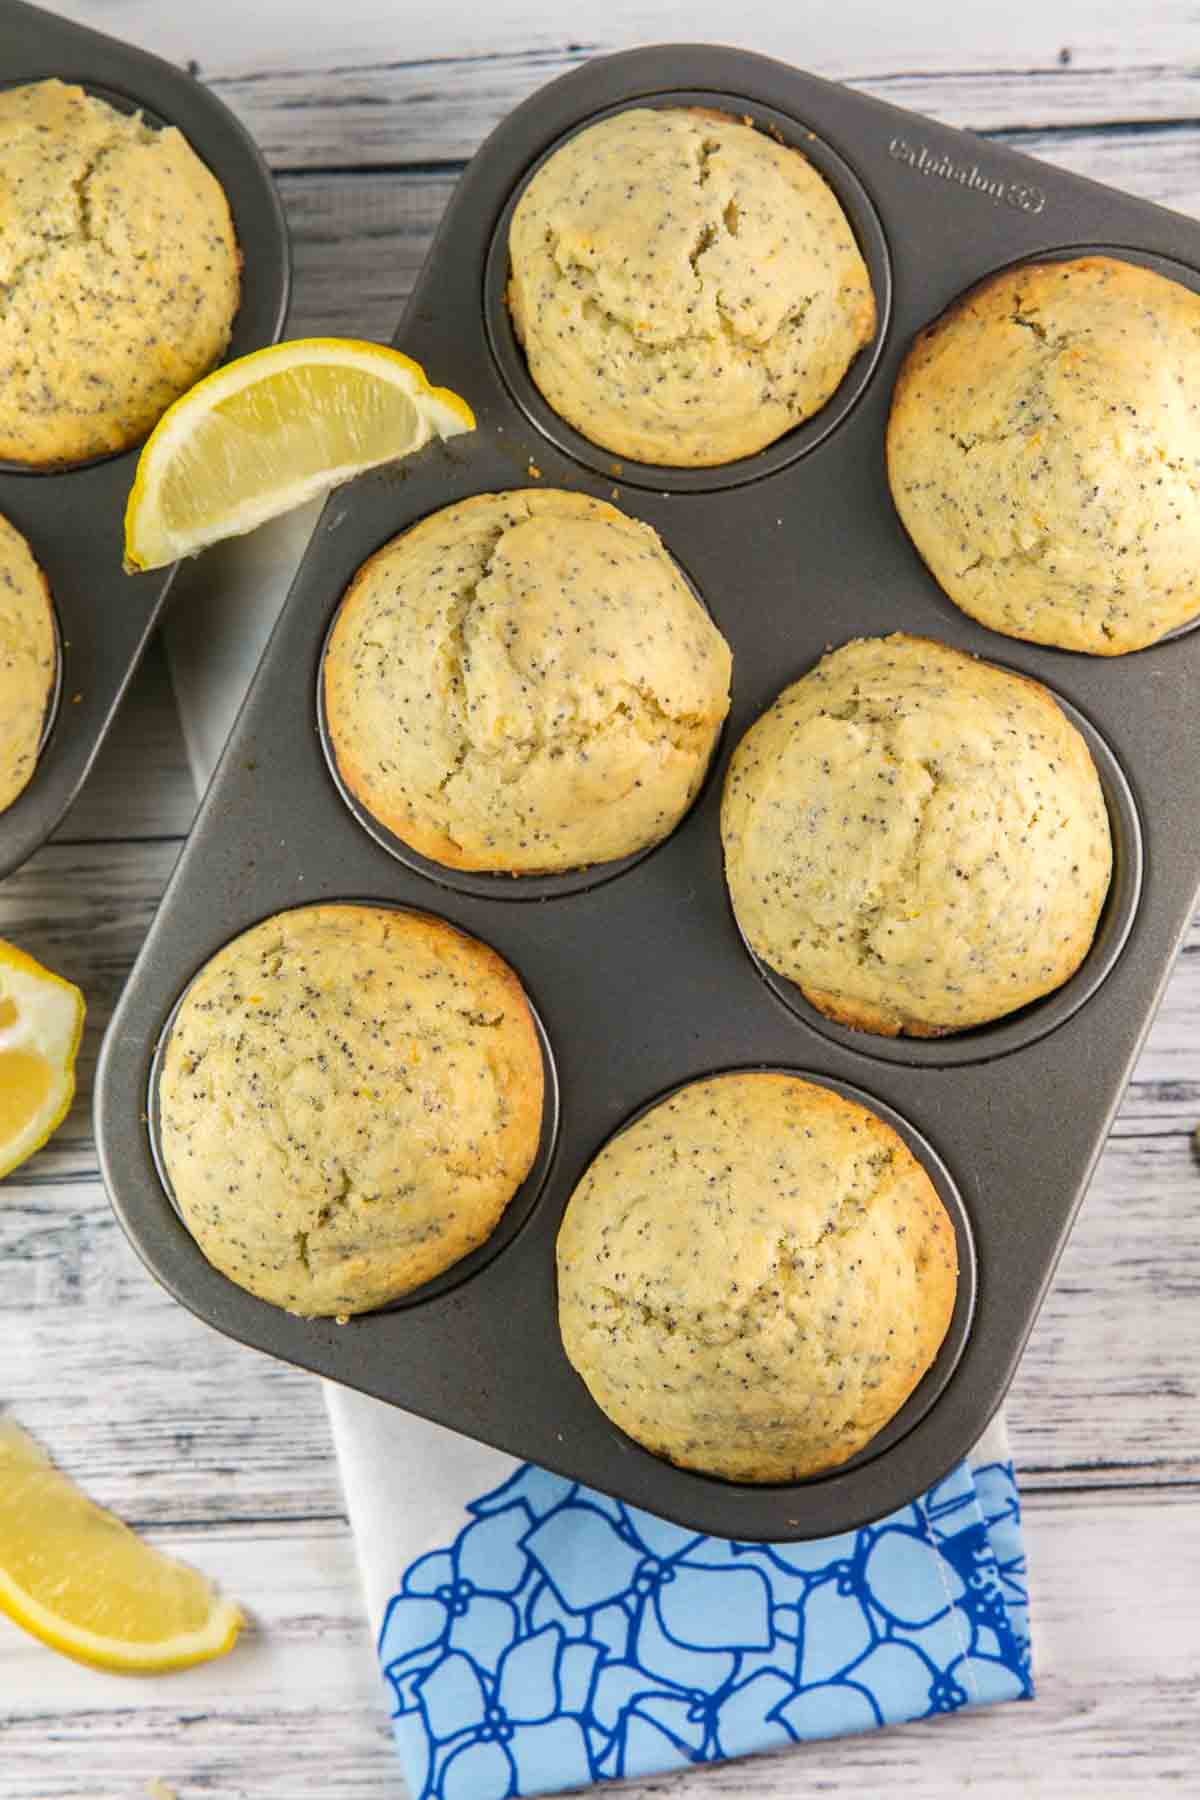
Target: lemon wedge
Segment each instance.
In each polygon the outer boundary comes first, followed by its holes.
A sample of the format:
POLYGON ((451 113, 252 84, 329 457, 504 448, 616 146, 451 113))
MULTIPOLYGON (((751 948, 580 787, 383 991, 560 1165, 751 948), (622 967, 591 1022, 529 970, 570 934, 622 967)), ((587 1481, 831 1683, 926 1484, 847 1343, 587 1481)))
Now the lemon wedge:
POLYGON ((182 1668, 221 1655, 234 1645, 242 1619, 234 1602, 218 1597, 205 1576, 148 1546, 117 1518, 94 1504, 55 1467, 41 1448, 14 1420, 0 1417, 0 1610, 37 1638, 71 1658, 110 1671, 149 1674, 182 1668))
POLYGON ((224 365, 192 388, 167 410, 142 449, 125 516, 125 567, 131 571, 161 567, 221 539, 246 532, 366 470, 415 452, 436 436, 445 438, 474 429, 475 419, 467 403, 451 390, 432 386, 419 364, 396 350, 365 341, 313 338, 280 343, 224 365))
POLYGON ((82 1032, 86 1004, 78 987, 55 974, 10 943, 0 940, 0 1178, 7 1174, 45 1143, 69 1111, 75 1088, 74 1066, 82 1032))

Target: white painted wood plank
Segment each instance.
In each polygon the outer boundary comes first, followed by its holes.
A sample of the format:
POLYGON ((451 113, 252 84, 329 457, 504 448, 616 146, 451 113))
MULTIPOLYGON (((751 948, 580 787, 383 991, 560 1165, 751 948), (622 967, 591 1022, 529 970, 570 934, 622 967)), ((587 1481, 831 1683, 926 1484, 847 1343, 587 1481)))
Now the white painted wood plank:
MULTIPOLYGON (((47 844, 0 886, 0 936, 11 940, 83 989, 88 1010, 78 1067, 78 1087, 71 1113, 48 1149, 0 1187, 5 1202, 10 1200, 16 1182, 50 1172, 67 1181, 95 1174, 97 1167, 90 1126, 90 1090, 100 1040, 180 848, 180 840, 174 837, 137 842, 47 844)), ((106 813, 117 809, 121 787, 129 778, 128 763, 106 761, 93 778, 104 784, 96 804, 106 813)), ((143 770, 145 790, 163 793, 157 770, 143 770)), ((163 775, 164 786, 175 787, 173 776, 163 775)))
MULTIPOLYGON (((903 1782, 921 1800, 956 1800, 966 1786, 981 1800, 1010 1800, 1015 1793, 1114 1800, 1161 1785, 1183 1794, 1194 1777, 1197 1668, 1200 1664, 1200 1496, 1033 1497, 1025 1515, 1034 1589, 1039 1698, 646 1782, 606 1784, 603 1791, 626 1800, 766 1800, 819 1792, 878 1795, 903 1782)), ((141 1795, 152 1777, 166 1781, 185 1800, 203 1793, 211 1800, 402 1800, 403 1788, 387 1735, 387 1709, 359 1615, 351 1544, 346 1529, 323 1524, 158 1531, 155 1542, 199 1564, 237 1595, 253 1615, 254 1628, 227 1660, 155 1682, 114 1678, 59 1662, 0 1619, 3 1800, 80 1800, 141 1795)))
MULTIPOLYGON (((1200 125, 1194 117, 1175 126, 1151 126, 1133 131, 1012 131, 997 133, 997 139, 1030 156, 1038 157, 1071 172, 1139 196, 1193 217, 1200 216, 1200 125)), ((1192 107, 1200 114, 1200 92, 1192 107)))
POLYGON ((60 0, 56 10, 130 39, 179 63, 193 63, 250 128, 275 166, 290 167, 426 161, 469 156, 496 122, 528 93, 592 55, 654 42, 710 41, 756 50, 953 123, 982 128, 1195 117, 1197 111, 1196 26, 1188 0, 1162 0, 1141 9, 1119 0, 1018 0, 1002 8, 846 0, 835 7, 795 6, 784 0, 747 0, 733 11, 720 0, 616 0, 601 12, 584 0, 563 0, 551 10, 534 0, 481 8, 472 0, 452 0, 431 9, 360 0, 351 8, 328 8, 310 0, 212 1, 200 11, 152 0, 60 0))
MULTIPOLYGON (((1039 1486, 1097 1481, 1200 1478, 1200 1229, 1200 1172, 1189 1136, 1110 1140, 1011 1389, 1006 1410, 1026 1483, 1039 1486)), ((1200 1046, 1193 1049, 1193 1067, 1200 1058, 1200 1046)))
MULTIPOLYGON (((293 336, 331 332, 391 341, 456 181, 455 176, 355 175, 285 177, 279 182, 293 247, 295 288, 288 329, 293 336)), ((449 370, 434 379, 451 381, 449 370)))
POLYGON ((314 1377, 237 1345, 184 1311, 145 1272, 116 1223, 97 1179, 72 1189, 4 1188, 0 1226, 0 1360, 4 1394, 21 1420, 70 1467, 104 1490, 123 1517, 135 1522, 343 1516, 344 1508, 319 1385, 314 1377))
POLYGON ((1200 1122, 1200 920, 1194 922, 1173 973, 1115 1125, 1114 1135, 1122 1137, 1169 1131, 1191 1132, 1200 1122))
MULTIPOLYGON (((269 72, 210 78, 213 89, 248 125, 274 168, 292 170, 433 163, 468 159, 506 113, 555 76, 587 61, 586 54, 557 57, 519 55, 498 62, 489 58, 451 74, 435 63, 425 72, 423 85, 414 87, 412 70, 269 72)), ((844 81, 863 92, 953 126, 988 132, 1036 128, 1047 136, 1117 120, 1147 123, 1193 119, 1198 108, 1196 72, 1158 64, 1085 75, 1051 66, 1037 72, 862 75, 835 61, 822 63, 799 43, 790 59, 813 72, 844 81)), ((789 58, 766 38, 751 35, 746 46, 789 58)), ((604 48, 627 48, 610 40, 604 48)))
POLYGON ((539 0, 509 0, 485 9, 474 0, 445 0, 434 10, 388 0, 358 0, 335 11, 312 0, 209 0, 202 10, 155 0, 56 0, 53 11, 115 33, 179 62, 195 58, 209 72, 233 67, 319 69, 326 63, 363 74, 405 68, 411 75, 429 61, 456 66, 465 60, 524 52, 550 55, 574 46, 590 51, 597 43, 684 42, 756 43, 788 57, 803 49, 812 60, 875 72, 899 69, 1025 71, 1056 59, 1069 46, 1073 67, 1098 69, 1196 60, 1195 15, 1189 0, 1156 0, 1154 7, 1129 7, 1124 0, 1010 0, 1004 9, 940 5, 937 0, 844 0, 836 9, 792 5, 789 0, 744 0, 734 12, 717 0, 613 0, 600 12, 586 0, 561 0, 551 11, 539 0))

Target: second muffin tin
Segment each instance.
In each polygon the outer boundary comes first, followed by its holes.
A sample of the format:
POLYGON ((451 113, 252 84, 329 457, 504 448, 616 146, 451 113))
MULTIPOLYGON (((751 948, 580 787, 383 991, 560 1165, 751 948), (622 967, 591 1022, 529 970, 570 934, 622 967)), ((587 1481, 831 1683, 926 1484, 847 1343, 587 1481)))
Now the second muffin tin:
MULTIPOLYGON (((0 512, 25 536, 50 585, 58 628, 59 670, 38 762, 25 789, 0 816, 0 879, 21 864, 55 829, 87 775, 168 596, 175 566, 131 576, 122 571, 125 510, 139 454, 135 449, 83 464, 43 471, 0 462, 0 512)), ((290 285, 288 240, 280 204, 266 165, 245 129, 207 88, 161 59, 16 0, 0 0, 0 86, 18 85, 53 78, 78 84, 120 110, 142 110, 153 125, 176 125, 225 188, 243 258, 241 299, 225 361, 273 343, 282 331, 290 285)))
POLYGON ((473 404, 478 431, 336 493, 327 505, 106 1041, 96 1086, 96 1128, 104 1177, 119 1217, 150 1270, 187 1306, 228 1334, 697 1529, 745 1539, 805 1538, 848 1529, 911 1500, 969 1450, 1003 1399, 1190 916, 1200 878, 1200 763, 1195 740, 1200 634, 1107 662, 1016 642, 985 631, 946 601, 909 546, 888 496, 882 447, 892 383, 911 336, 974 280, 1012 261, 1105 246, 1140 260, 1172 259, 1200 289, 1200 225, 758 57, 699 45, 641 50, 591 63, 533 97, 494 133, 467 171, 451 203, 396 341, 473 404), (180 991, 231 935, 283 907, 336 898, 389 901, 436 913, 493 945, 519 972, 544 1022, 562 1096, 558 1145, 527 1221, 485 1265, 402 1307, 336 1323, 296 1319, 240 1291, 207 1264, 173 1211, 155 1169, 147 1126, 154 1052, 180 991), (852 1088, 930 1145, 949 1183, 965 1272, 958 1314, 945 1352, 894 1424, 847 1467, 790 1487, 742 1487, 677 1469, 643 1451, 603 1418, 564 1358, 555 1321, 554 1244, 565 1201, 601 1144, 659 1094, 715 1070, 775 1065, 852 1088), (520 879, 466 877, 389 852, 348 809, 323 755, 315 696, 323 644, 340 595, 363 560, 402 528, 455 499, 540 481, 609 498, 653 525, 691 578, 733 650, 733 705, 713 772, 693 809, 667 842, 617 873, 601 868, 566 893, 520 879), (899 629, 940 639, 1041 680, 1095 729, 1119 867, 1084 994, 1063 992, 1011 1020, 932 1045, 876 1038, 810 1022, 771 990, 740 941, 725 890, 717 814, 728 755, 751 721, 831 644, 899 629), (772 126, 819 164, 854 220, 879 223, 872 257, 882 329, 825 417, 746 462, 682 475, 607 458, 541 416, 511 350, 494 247, 505 212, 538 160, 563 136, 618 105, 688 103, 695 97, 772 126))

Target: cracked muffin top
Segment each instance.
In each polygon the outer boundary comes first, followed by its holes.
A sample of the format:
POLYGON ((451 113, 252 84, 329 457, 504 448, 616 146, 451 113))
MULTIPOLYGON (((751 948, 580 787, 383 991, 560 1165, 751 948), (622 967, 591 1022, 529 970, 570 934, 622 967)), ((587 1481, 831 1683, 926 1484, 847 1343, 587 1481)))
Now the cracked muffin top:
POLYGON ((230 1279, 266 1301, 304 1316, 352 1314, 384 1305, 434 1277, 486 1240, 533 1163, 541 1131, 544 1067, 531 1013, 516 975, 496 953, 433 917, 383 908, 330 903, 289 911, 259 923, 217 952, 191 984, 171 1026, 159 1086, 161 1149, 177 1205, 205 1257, 230 1279))
POLYGON ((593 442, 622 456, 665 465, 708 467, 758 451, 819 410, 875 330, 875 304, 869 276, 844 212, 826 182, 800 152, 725 114, 701 109, 636 109, 617 114, 579 132, 549 157, 522 194, 511 221, 509 307, 533 380, 554 410, 593 442))
POLYGON ((1077 968, 1091 943, 1112 875, 1111 834, 1101 783, 1085 742, 1042 686, 938 643, 900 634, 846 643, 787 689, 745 734, 731 759, 722 800, 721 826, 730 896, 742 934, 763 962, 800 986, 810 1003, 840 1023, 886 1035, 937 1036, 1001 1017, 1060 986, 1077 968))
POLYGON ((46 580, 23 536, 0 514, 0 814, 8 808, 27 785, 33 773, 45 724, 47 707, 56 676, 57 654, 56 635, 49 591, 46 580))
POLYGON ((557 1243, 559 1321, 566 1354, 604 1413, 645 1447, 679 1465, 744 1483, 795 1481, 844 1462, 869 1442, 909 1396, 936 1356, 952 1317, 958 1279, 954 1228, 927 1174, 895 1131, 864 1106, 789 1074, 749 1072, 698 1080, 659 1103, 604 1146, 570 1199, 557 1243))
POLYGON ((176 129, 155 129, 73 86, 51 80, 0 91, 0 458, 45 467, 123 450, 144 436, 173 401, 215 364, 228 343, 239 296, 239 258, 229 208, 219 184, 176 129))
POLYGON ((728 704, 731 659, 728 647, 650 527, 582 494, 533 489, 475 497, 441 510, 387 544, 360 568, 338 612, 324 664, 324 696, 330 738, 342 780, 368 811, 417 852, 456 868, 524 873, 561 871, 623 857, 665 838, 683 816, 703 778, 728 704))
POLYGON ((1139 649, 1200 614, 1200 295, 1145 268, 1102 256, 1003 271, 967 294, 915 339, 896 384, 887 437, 889 479, 896 508, 920 555, 952 601, 983 624, 1010 636, 1095 654, 1113 655, 1139 649))

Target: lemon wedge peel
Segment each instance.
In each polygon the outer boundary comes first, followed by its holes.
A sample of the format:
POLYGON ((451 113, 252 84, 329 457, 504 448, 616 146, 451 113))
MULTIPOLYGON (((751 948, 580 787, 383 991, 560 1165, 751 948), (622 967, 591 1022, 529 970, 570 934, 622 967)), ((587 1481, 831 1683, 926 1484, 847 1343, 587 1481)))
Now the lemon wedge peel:
POLYGON ((233 1646, 245 1619, 235 1603, 216 1594, 205 1576, 146 1544, 112 1514, 94 1504, 52 1464, 44 1450, 12 1418, 0 1417, 0 1612, 44 1644, 75 1661, 113 1673, 154 1674, 183 1669, 227 1653, 233 1646), (169 1625, 182 1613, 203 1613, 199 1625, 129 1637, 98 1632, 69 1614, 69 1600, 83 1597, 94 1613, 106 1574, 114 1570, 126 1594, 142 1607, 141 1625, 169 1625), (13 1561, 32 1565, 56 1601, 50 1605, 10 1572, 13 1561))
POLYGON ((82 991, 9 942, 0 940, 0 1180, 40 1149, 66 1118, 75 1094, 75 1063, 81 1041, 86 1009, 82 991), (10 1080, 17 1060, 22 1058, 22 1072, 27 1075, 34 1060, 44 1064, 45 1089, 22 1124, 15 1124, 7 1116, 13 1088, 5 1095, 5 1063, 10 1062, 10 1080))
MULTIPOLYGON (((141 450, 125 516, 125 568, 131 572, 160 567, 230 536, 241 535, 358 475, 416 452, 437 436, 444 439, 473 430, 477 421, 469 405, 451 389, 431 385, 421 365, 400 351, 364 340, 313 338, 286 341, 225 364, 191 388, 165 412, 141 450), (294 426, 292 449, 310 450, 319 445, 323 426, 334 414, 316 409, 307 438, 299 403, 321 369, 335 370, 325 398, 338 401, 337 371, 343 375, 344 398, 389 397, 395 417, 386 443, 378 443, 368 452, 283 475, 254 491, 252 474, 240 492, 219 496, 213 510, 191 529, 170 524, 167 486, 205 432, 221 454, 209 460, 230 469, 239 454, 259 472, 259 453, 269 466, 272 450, 286 455, 282 439, 294 426), (285 400, 277 412, 276 443, 271 444, 271 388, 285 400), (288 384, 294 389, 291 414, 286 406, 288 384)), ((356 422, 365 431, 380 425, 365 406, 341 412, 352 443, 356 422)))

